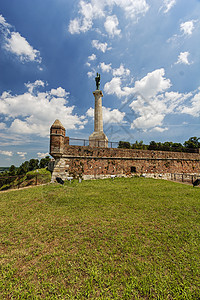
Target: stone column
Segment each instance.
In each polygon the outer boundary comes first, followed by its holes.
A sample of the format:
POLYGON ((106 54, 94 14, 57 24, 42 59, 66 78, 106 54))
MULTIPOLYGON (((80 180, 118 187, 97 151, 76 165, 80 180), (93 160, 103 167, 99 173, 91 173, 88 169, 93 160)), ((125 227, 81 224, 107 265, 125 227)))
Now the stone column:
POLYGON ((95 105, 94 122, 94 132, 103 132, 103 123, 102 106, 102 99, 103 95, 102 91, 98 90, 97 90, 93 92, 93 94, 95 98, 95 105))
POLYGON ((89 145, 92 147, 108 147, 108 139, 106 135, 104 134, 103 129, 103 124, 102 105, 102 100, 103 94, 101 90, 97 90, 93 92, 93 94, 95 98, 95 102, 94 121, 94 132, 90 135, 89 140, 89 145))

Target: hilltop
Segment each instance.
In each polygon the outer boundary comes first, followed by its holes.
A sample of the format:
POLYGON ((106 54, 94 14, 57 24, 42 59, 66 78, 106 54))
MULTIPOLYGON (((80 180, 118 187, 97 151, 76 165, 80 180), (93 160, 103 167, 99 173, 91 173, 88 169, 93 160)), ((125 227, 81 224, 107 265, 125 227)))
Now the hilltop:
POLYGON ((199 211, 200 207, 199 190, 190 186, 172 182, 135 177, 129 178, 97 180, 67 183, 63 186, 54 184, 16 191, 9 191, 0 195, 1 231, 1 287, 0 298, 25 299, 29 298, 40 299, 189 299, 199 299, 199 288, 199 211))

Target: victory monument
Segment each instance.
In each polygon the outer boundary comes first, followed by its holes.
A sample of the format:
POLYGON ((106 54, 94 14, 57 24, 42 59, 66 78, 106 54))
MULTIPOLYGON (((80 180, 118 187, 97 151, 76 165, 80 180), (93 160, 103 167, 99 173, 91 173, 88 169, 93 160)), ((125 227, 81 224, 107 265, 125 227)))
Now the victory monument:
POLYGON ((94 131, 89 137, 89 145, 92 147, 102 147, 107 148, 108 146, 108 139, 104 132, 103 131, 103 124, 102 105, 102 100, 103 94, 101 90, 100 89, 100 74, 97 73, 97 75, 95 79, 96 83, 96 89, 93 93, 93 94, 95 98, 94 120, 94 131))

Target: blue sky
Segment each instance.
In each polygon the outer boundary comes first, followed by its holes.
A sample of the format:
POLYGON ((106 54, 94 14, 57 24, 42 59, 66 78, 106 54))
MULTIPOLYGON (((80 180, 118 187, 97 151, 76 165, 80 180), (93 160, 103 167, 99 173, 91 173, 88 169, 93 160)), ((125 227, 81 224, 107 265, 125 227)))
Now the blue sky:
POLYGON ((143 140, 145 144, 153 140, 162 142, 166 141, 183 142, 194 136, 199 136, 200 96, 200 0, 115 0, 37 0, 33 1, 23 0, 0 1, 0 166, 20 165, 24 160, 44 157, 49 151, 49 129, 56 118, 60 119, 67 131, 68 137, 88 139, 93 130, 93 116, 94 98, 92 93, 95 89, 95 72, 101 73, 101 89, 104 95, 103 99, 104 131, 110 141, 124 140, 132 142, 143 140))

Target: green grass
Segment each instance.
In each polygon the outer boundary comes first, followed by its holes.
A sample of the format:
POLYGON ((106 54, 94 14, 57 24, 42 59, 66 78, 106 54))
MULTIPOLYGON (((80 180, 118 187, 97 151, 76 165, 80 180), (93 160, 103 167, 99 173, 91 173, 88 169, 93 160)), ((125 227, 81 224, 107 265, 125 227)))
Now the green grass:
POLYGON ((0 299, 192 299, 200 299, 199 264, 199 235, 200 189, 185 185, 166 181, 141 178, 132 178, 128 179, 102 180, 66 183, 64 187, 56 184, 31 188, 24 190, 0 193, 0 251, 1 273, 0 284, 0 299))

